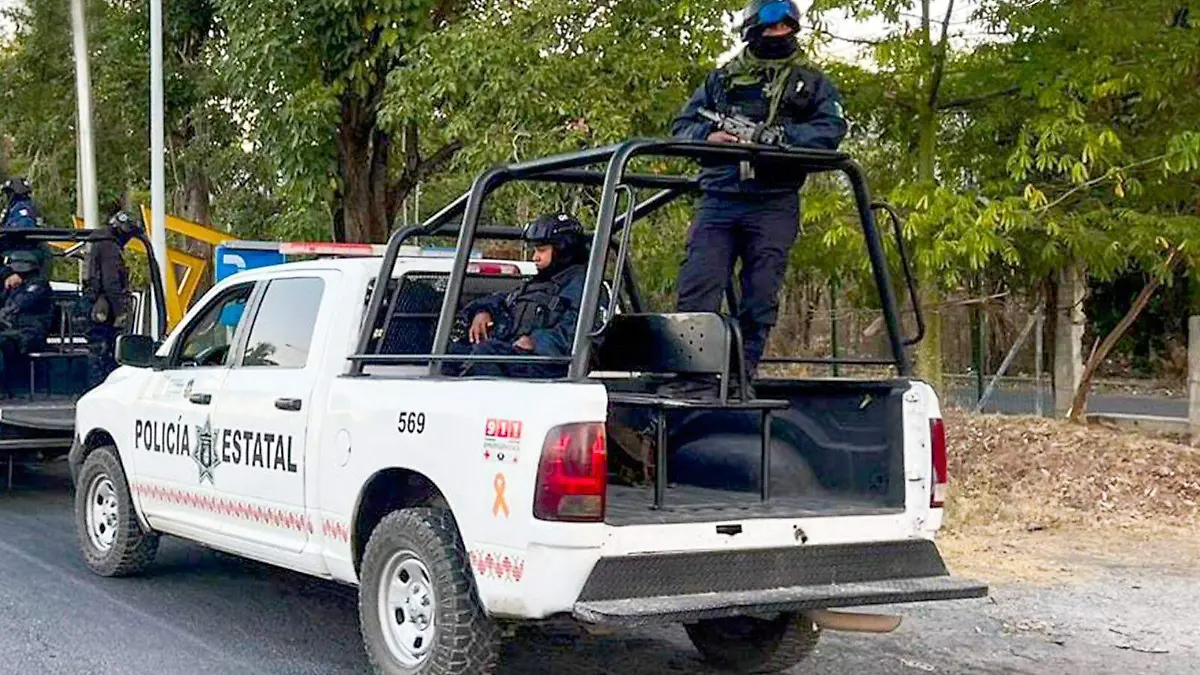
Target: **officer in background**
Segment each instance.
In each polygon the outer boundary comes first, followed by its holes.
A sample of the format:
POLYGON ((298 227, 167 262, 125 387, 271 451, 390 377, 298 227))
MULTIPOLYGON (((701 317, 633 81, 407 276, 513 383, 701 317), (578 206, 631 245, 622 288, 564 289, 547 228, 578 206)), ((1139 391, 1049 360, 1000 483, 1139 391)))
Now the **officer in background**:
POLYGON ((18 250, 11 253, 6 260, 6 268, 15 276, 19 277, 19 283, 3 292, 3 305, 0 309, 0 381, 7 382, 8 371, 22 357, 43 347, 50 328, 54 308, 50 286, 42 273, 39 256, 35 252, 27 250, 18 250))
MULTIPOLYGON (((587 270, 588 252, 582 224, 573 216, 561 212, 542 216, 526 227, 522 240, 536 246, 532 258, 538 270, 536 275, 509 294, 493 294, 470 303, 460 316, 460 324, 468 324, 466 335, 450 344, 450 354, 530 356, 569 356, 571 352, 587 270)), ((446 375, 499 376, 522 378, 552 378, 566 376, 567 365, 475 363, 461 364, 448 362, 442 367, 446 375)))
MULTIPOLYGON (((797 237, 800 217, 799 191, 807 175, 761 164, 750 167, 738 162, 706 163, 699 180, 702 193, 677 282, 677 309, 682 312, 719 312, 727 285, 733 276, 735 259, 742 259, 740 313, 747 370, 753 377, 777 318, 778 300, 791 247, 797 237)), ((745 10, 741 29, 746 48, 727 64, 710 74, 673 123, 672 134, 679 138, 724 143, 739 143, 739 138, 719 130, 698 112, 703 108, 723 115, 740 114, 782 132, 788 147, 836 150, 848 131, 839 95, 834 86, 803 57, 797 40, 800 12, 795 2, 779 0, 754 0, 745 10)))
MULTIPOLYGON (((38 228, 41 223, 40 213, 32 198, 32 188, 29 182, 21 177, 13 177, 6 180, 0 187, 4 200, 3 211, 0 211, 0 231, 9 230, 24 230, 38 228)), ((45 244, 3 241, 0 244, 0 257, 5 257, 10 253, 17 250, 32 250, 38 255, 40 267, 44 275, 48 275, 53 255, 45 244)), ((21 282, 19 277, 4 267, 0 269, 0 281, 6 289, 14 288, 21 282)))
POLYGON ((40 216, 37 208, 32 199, 32 188, 26 179, 19 177, 14 177, 6 180, 0 188, 4 198, 5 202, 0 220, 0 227, 7 229, 37 228, 40 216))
POLYGON ((123 211, 119 211, 108 220, 107 228, 113 239, 96 240, 90 244, 85 261, 85 277, 83 285, 83 297, 90 326, 88 332, 88 370, 89 388, 99 385, 117 367, 114 357, 116 337, 123 331, 128 330, 130 322, 130 306, 128 292, 128 271, 121 252, 137 232, 137 225, 131 216, 123 211))

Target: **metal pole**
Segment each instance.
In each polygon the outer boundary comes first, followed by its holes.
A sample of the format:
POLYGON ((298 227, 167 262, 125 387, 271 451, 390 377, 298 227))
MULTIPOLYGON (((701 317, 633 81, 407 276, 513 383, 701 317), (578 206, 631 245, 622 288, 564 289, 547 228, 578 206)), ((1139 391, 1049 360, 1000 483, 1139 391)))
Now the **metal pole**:
MULTIPOLYGON (((165 217, 165 188, 164 145, 163 42, 162 0, 150 0, 151 84, 151 233, 152 245, 164 284, 169 283, 165 217)), ((176 289, 166 289, 169 294, 176 289)))
POLYGON ((73 39, 76 70, 79 159, 80 179, 83 196, 83 217, 87 228, 99 228, 99 216, 92 123, 92 105, 89 60, 84 0, 72 0, 73 39))
MULTIPOLYGON (((837 277, 832 277, 830 284, 830 306, 831 342, 832 358, 835 359, 839 358, 839 323, 837 313, 837 297, 839 290, 839 286, 837 277)), ((840 376, 839 364, 835 362, 831 364, 832 376, 836 378, 840 376)))
POLYGON ((1188 362, 1189 404, 1189 428, 1190 442, 1193 447, 1200 446, 1200 316, 1190 316, 1188 322, 1188 339, 1189 343, 1188 362))
POLYGON ((976 413, 981 412, 984 406, 994 391, 999 381, 1005 374, 1019 351, 1023 347, 1038 319, 1042 314, 1042 307, 1038 306, 1035 315, 1030 317, 1017 340, 1003 360, 996 374, 991 380, 984 393, 974 409, 976 413))
POLYGON ((1042 365, 1044 349, 1043 345, 1044 329, 1044 314, 1039 312, 1036 319, 1035 334, 1035 412, 1036 416, 1040 417, 1044 416, 1044 410, 1042 393, 1042 365))
POLYGON ((982 336, 980 310, 978 305, 972 304, 969 310, 970 316, 972 365, 975 372, 976 390, 976 402, 982 400, 984 392, 984 367, 982 349, 983 340, 982 336))

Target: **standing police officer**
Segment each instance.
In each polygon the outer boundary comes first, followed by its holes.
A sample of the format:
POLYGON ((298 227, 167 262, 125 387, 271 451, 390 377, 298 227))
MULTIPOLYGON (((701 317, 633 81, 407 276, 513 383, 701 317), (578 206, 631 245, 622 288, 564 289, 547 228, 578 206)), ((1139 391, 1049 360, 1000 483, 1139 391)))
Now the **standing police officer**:
MULTIPOLYGON (((761 164, 752 168, 735 163, 707 163, 700 177, 701 197, 687 246, 687 254, 677 279, 679 312, 718 312, 737 258, 742 259, 740 315, 747 369, 753 376, 765 349, 770 330, 776 323, 779 293, 786 270, 789 251, 798 233, 800 213, 799 194, 807 175, 761 164)), ((732 144, 740 141, 699 114, 702 108, 722 115, 739 114, 781 133, 788 147, 836 150, 848 131, 839 96, 833 85, 802 56, 798 43, 800 9, 791 0, 755 0, 746 8, 741 29, 746 48, 733 60, 709 75, 674 122, 671 134, 680 138, 732 144)))
MULTIPOLYGON (((538 270, 536 275, 509 294, 494 294, 472 302, 464 309, 461 318, 469 324, 466 336, 468 343, 458 339, 450 345, 450 354, 529 356, 568 356, 571 352, 587 270, 587 248, 582 224, 570 214, 560 212, 542 216, 526 227, 522 240, 536 246, 532 258, 538 270)), ((471 363, 462 366, 448 361, 442 370, 447 374, 528 378, 551 378, 565 376, 567 365, 471 363)))
POLYGON ((88 334, 88 368, 89 388, 99 385, 117 367, 114 358, 116 336, 129 325, 128 272, 121 252, 136 233, 137 225, 128 213, 119 210, 108 222, 108 229, 113 238, 91 242, 86 258, 83 296, 90 322, 88 334))
POLYGON ((3 292, 3 305, 0 309, 0 382, 6 382, 6 368, 10 368, 15 360, 42 347, 48 334, 54 309, 50 286, 41 272, 39 256, 35 252, 27 250, 18 250, 10 253, 6 261, 6 267, 20 282, 3 292))

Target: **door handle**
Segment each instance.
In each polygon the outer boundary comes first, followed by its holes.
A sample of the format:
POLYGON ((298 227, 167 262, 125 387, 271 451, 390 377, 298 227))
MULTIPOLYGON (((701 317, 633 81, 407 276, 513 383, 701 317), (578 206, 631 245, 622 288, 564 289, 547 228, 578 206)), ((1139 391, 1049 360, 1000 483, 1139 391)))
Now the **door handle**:
POLYGON ((201 405, 210 405, 212 398, 211 394, 203 393, 194 393, 189 396, 189 401, 194 404, 201 405))
POLYGON ((281 410, 290 411, 300 411, 302 408, 302 402, 300 399, 292 398, 280 398, 275 400, 275 407, 281 410))

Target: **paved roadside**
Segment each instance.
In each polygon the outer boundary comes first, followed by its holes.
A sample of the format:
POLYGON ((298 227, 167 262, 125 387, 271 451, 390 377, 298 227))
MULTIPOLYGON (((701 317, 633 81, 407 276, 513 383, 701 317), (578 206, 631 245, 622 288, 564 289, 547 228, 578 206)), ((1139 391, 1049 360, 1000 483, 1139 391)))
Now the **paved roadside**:
MULTIPOLYGON (((358 638, 354 589, 292 574, 174 540, 166 540, 156 563, 145 578, 106 580, 90 574, 78 558, 65 473, 56 471, 18 474, 21 486, 0 496, 0 673, 53 675, 200 675, 236 673, 250 675, 346 675, 367 673, 358 638)), ((1051 585, 1001 583, 989 599, 894 608, 906 617, 901 629, 890 635, 827 634, 812 659, 793 673, 892 675, 923 673, 1195 673, 1200 651, 1195 609, 1200 603, 1200 572, 1186 568, 1096 563, 1086 578, 1061 580, 1051 585)), ((502 671, 507 675, 568 675, 709 673, 677 627, 594 638, 562 626, 524 630, 506 643, 502 671)))

